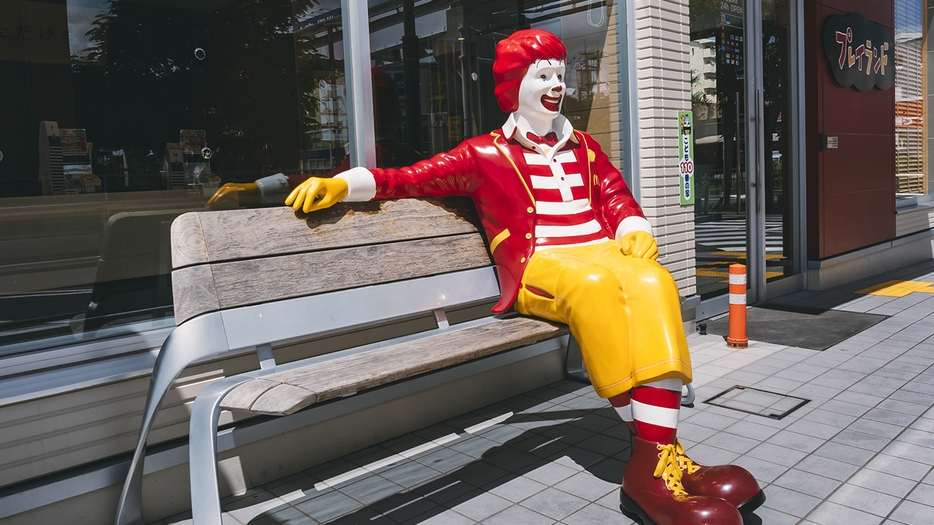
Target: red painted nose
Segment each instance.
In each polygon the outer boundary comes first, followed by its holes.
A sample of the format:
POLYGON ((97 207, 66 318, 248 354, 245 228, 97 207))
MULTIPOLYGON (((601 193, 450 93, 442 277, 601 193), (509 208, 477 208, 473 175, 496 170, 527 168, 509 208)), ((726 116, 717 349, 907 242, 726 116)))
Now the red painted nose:
POLYGON ((553 88, 552 91, 556 93, 560 93, 562 91, 562 87, 561 86, 557 86, 553 88))

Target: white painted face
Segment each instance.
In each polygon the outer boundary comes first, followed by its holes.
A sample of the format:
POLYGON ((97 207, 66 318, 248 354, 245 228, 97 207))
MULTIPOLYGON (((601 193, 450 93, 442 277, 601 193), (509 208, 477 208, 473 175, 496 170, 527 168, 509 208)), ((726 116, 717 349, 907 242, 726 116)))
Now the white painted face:
POLYGON ((542 119, 554 119, 559 113, 566 90, 564 79, 566 62, 554 59, 549 60, 540 60, 529 66, 528 70, 520 83, 518 99, 519 107, 518 112, 529 118, 537 120, 542 119))

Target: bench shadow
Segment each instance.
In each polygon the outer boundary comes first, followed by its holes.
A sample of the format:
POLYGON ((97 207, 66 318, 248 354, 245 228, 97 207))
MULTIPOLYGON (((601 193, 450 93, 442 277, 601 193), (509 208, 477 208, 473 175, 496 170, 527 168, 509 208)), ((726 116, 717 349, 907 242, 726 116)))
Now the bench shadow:
MULTIPOLYGON (((293 483, 269 489, 281 496, 283 491, 303 494, 284 505, 272 508, 248 521, 252 525, 316 523, 303 515, 307 514, 319 523, 331 525, 421 523, 454 508, 479 522, 525 500, 526 505, 555 513, 550 518, 559 521, 601 499, 603 517, 619 514, 617 493, 632 449, 628 431, 609 404, 592 393, 580 395, 581 384, 566 381, 538 390, 551 390, 550 398, 532 392, 312 468, 293 483), (365 465, 384 465, 366 474, 342 481, 338 478, 365 465), (564 395, 554 395, 555 386, 568 390, 564 395), (396 454, 402 454, 407 459, 391 462, 396 454), (494 417, 497 423, 483 427, 494 417), (322 486, 325 479, 334 487, 322 486)), ((236 501, 224 506, 225 511, 235 511, 250 504, 236 501)), ((761 525, 759 518, 751 514, 744 525, 761 525)))

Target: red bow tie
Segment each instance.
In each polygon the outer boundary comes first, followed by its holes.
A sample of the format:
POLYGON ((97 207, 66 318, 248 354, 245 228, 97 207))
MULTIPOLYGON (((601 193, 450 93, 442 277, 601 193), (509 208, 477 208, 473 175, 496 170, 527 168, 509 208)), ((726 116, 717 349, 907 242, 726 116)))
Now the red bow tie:
POLYGON ((550 146, 554 146, 558 143, 558 138, 555 132, 550 132, 546 135, 544 137, 540 137, 532 132, 527 132, 527 138, 534 143, 545 143, 550 146))

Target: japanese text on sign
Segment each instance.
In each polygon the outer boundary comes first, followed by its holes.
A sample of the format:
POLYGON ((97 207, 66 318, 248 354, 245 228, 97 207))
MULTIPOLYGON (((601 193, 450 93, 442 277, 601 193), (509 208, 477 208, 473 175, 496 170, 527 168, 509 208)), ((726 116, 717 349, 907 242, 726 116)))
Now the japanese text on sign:
POLYGON ((694 170, 692 122, 692 112, 687 111, 683 111, 679 113, 679 143, 680 203, 682 205, 694 204, 695 201, 693 189, 694 170))
POLYGON ((830 64, 830 70, 836 82, 843 87, 853 86, 860 91, 867 91, 875 86, 883 90, 888 89, 893 85, 895 76, 894 59, 894 45, 886 29, 882 25, 871 23, 856 12, 845 16, 836 14, 827 18, 823 33, 823 42, 825 54, 830 64))

